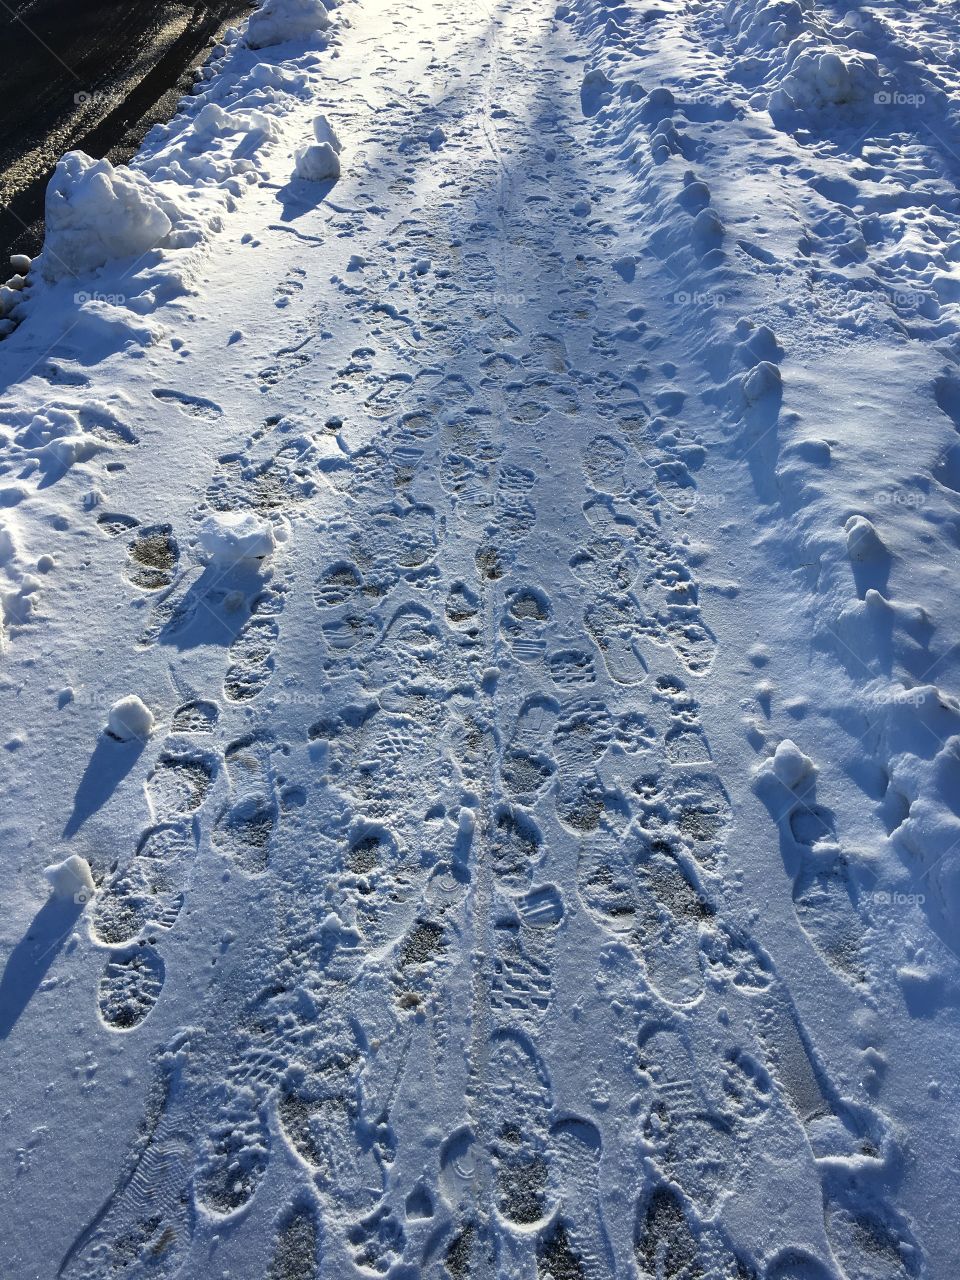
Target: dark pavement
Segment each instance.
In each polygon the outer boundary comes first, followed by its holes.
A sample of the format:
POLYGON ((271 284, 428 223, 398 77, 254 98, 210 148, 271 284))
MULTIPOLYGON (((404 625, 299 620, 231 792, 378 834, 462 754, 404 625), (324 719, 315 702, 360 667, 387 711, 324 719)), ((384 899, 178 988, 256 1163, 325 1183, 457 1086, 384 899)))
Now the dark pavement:
POLYGON ((117 162, 130 158, 153 123, 170 118, 180 97, 192 83, 192 69, 204 61, 211 39, 254 7, 246 0, 211 0, 205 3, 185 3, 175 0, 0 0, 0 29, 7 89, 0 98, 0 250, 4 255, 1 272, 10 252, 38 253, 42 244, 43 193, 58 157, 72 148, 117 162))

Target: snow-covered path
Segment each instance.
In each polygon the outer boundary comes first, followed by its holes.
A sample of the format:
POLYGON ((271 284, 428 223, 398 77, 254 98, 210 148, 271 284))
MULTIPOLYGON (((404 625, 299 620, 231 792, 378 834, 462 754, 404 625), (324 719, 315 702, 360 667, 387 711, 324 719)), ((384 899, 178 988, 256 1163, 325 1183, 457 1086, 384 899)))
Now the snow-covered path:
MULTIPOLYGON (((942 574, 957 567, 955 430, 960 424, 951 288, 933 326, 851 313, 846 291, 893 269, 875 222, 861 254, 840 214, 813 207, 835 197, 856 221, 834 157, 747 106, 762 58, 730 70, 734 38, 710 4, 637 12, 585 2, 564 22, 552 0, 352 0, 338 11, 343 31, 284 127, 299 142, 322 110, 342 134, 344 175, 332 189, 290 178, 290 152, 279 147, 214 239, 182 268, 192 292, 108 270, 60 333, 29 319, 5 344, 4 687, 10 954, 0 983, 6 1110, 0 1129, 8 1170, 0 1273, 8 1277, 492 1277, 679 1280, 949 1280, 958 1227, 958 902, 951 859, 956 807, 956 608, 942 598, 942 574), (211 555, 210 516, 250 511, 274 531, 268 558, 211 555), (40 868, 73 852, 88 858, 98 889, 91 902, 45 902, 40 868), (158 720, 147 742, 98 738, 112 704, 135 693, 158 720)), ((955 234, 956 203, 934 194, 921 240, 955 234)), ((51 285, 36 315, 72 296, 76 281, 51 285)), ((913 289, 930 283, 912 250, 913 289)))

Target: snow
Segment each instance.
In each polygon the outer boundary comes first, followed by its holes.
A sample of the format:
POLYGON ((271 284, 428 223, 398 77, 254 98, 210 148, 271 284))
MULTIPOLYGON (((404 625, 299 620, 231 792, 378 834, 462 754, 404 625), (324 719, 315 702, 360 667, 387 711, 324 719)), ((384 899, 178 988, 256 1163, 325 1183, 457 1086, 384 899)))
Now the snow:
POLYGON ((127 695, 114 703, 109 712, 107 728, 112 737, 121 742, 134 740, 145 742, 153 732, 155 723, 154 715, 137 695, 127 695))
POLYGON ((322 142, 317 144, 313 144, 297 152, 295 168, 296 176, 309 181, 319 182, 339 178, 341 170, 340 157, 330 142, 322 142))
POLYGON ((528 0, 488 9, 447 0, 348 0, 340 6, 266 5, 216 46, 193 91, 125 167, 64 160, 44 254, 13 266, 0 354, 0 703, 5 903, 0 978, 6 1180, 0 1275, 102 1280, 116 1273, 296 1280, 473 1276, 740 1280, 954 1280, 960 1122, 960 604, 960 340, 957 15, 953 6, 729 0, 726 4, 528 0), (83 864, 65 898, 39 892, 50 851, 83 864))
POLYGON ((266 0, 249 20, 246 33, 246 42, 251 49, 259 49, 309 37, 329 26, 328 10, 320 0, 266 0))
POLYGON ((242 560, 260 561, 271 555, 277 545, 277 537, 273 526, 269 521, 259 518, 251 512, 227 512, 212 515, 206 518, 201 526, 199 536, 200 544, 213 562, 227 566, 242 560))
POLYGON ((76 150, 63 156, 47 189, 45 213, 46 231, 43 259, 44 275, 51 281, 88 272, 115 259, 136 258, 167 244, 177 214, 146 177, 124 166, 116 168, 106 160, 95 160, 76 150))
POLYGON ((89 863, 82 857, 73 853, 59 863, 48 866, 44 869, 44 874, 55 897, 81 904, 89 900, 95 894, 96 890, 89 863))

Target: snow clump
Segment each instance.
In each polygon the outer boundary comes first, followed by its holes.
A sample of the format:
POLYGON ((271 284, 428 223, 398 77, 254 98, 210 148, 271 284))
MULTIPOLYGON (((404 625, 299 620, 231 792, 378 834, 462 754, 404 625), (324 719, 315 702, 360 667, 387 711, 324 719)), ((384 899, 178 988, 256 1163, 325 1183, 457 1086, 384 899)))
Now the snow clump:
POLYGON ((43 257, 43 275, 52 282, 99 268, 114 259, 138 258, 153 249, 167 246, 179 213, 147 177, 125 166, 114 167, 108 160, 95 160, 80 151, 69 152, 60 160, 47 188, 45 213, 46 229, 43 257))
POLYGON ((63 900, 72 900, 81 904, 89 900, 95 893, 96 889, 89 864, 83 857, 74 854, 59 863, 46 866, 44 874, 50 885, 54 897, 63 900))
POLYGON ((246 560, 260 561, 269 556, 275 549, 277 540, 274 528, 270 523, 249 512, 226 512, 207 516, 200 529, 200 543, 211 561, 225 566, 246 560))
POLYGON ((325 30, 329 25, 329 14, 325 5, 319 0, 265 0, 264 4, 249 19, 245 43, 253 50, 273 46, 294 40, 308 38, 316 32, 325 30))
POLYGON ((155 723, 153 714, 140 698, 134 695, 128 695, 117 701, 109 712, 107 729, 110 735, 118 741, 125 742, 136 739, 144 742, 151 735, 155 723))

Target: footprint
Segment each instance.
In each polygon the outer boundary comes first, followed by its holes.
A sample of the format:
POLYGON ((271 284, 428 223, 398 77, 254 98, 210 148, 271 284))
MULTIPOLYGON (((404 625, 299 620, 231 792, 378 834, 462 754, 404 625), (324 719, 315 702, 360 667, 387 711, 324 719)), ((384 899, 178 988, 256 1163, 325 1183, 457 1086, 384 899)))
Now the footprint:
POLYGON ((153 947, 143 944, 122 952, 116 953, 108 960, 98 986, 98 1005, 103 1022, 114 1031, 131 1031, 143 1023, 159 999, 164 984, 165 968, 163 961, 153 947))
POLYGON ((837 972, 858 984, 866 983, 867 977, 863 954, 865 928, 857 909, 855 894, 846 860, 840 849, 834 846, 830 864, 824 865, 825 850, 821 847, 818 858, 802 866, 794 882, 793 903, 799 923, 812 944, 827 964, 837 972))
POLYGON ((274 653, 279 637, 279 615, 284 604, 282 592, 269 588, 255 599, 251 608, 251 615, 241 628, 229 649, 230 662, 224 680, 224 693, 228 700, 234 702, 247 702, 257 697, 266 687, 272 676, 275 664, 274 653))
POLYGON ((305 1204, 293 1209, 281 1223, 277 1232, 266 1280, 316 1280, 319 1275, 319 1253, 320 1229, 313 1208, 305 1204))
POLYGON ((179 549, 169 524, 160 524, 142 528, 128 546, 128 561, 125 575, 133 585, 147 591, 155 591, 171 586, 179 557, 179 549))
POLYGON ((184 899, 184 888, 196 851, 196 842, 192 827, 183 823, 167 823, 150 828, 141 836, 133 857, 125 867, 115 869, 93 900, 93 929, 104 943, 113 945, 128 942, 149 925, 171 929, 178 918, 184 899))
POLYGON ((595 490, 616 496, 622 494, 625 488, 624 472, 629 456, 629 450, 611 435, 599 435, 591 440, 583 452, 583 468, 588 481, 595 490))
POLYGON ((488 1102, 495 1132, 491 1147, 495 1184, 494 1195, 497 1213, 506 1223, 527 1228, 546 1221, 553 1210, 548 1191, 549 1169, 547 1154, 551 1092, 546 1072, 531 1042, 519 1032, 505 1031, 496 1034, 490 1046, 488 1085, 488 1102))
POLYGON ((216 1088, 221 1097, 213 1122, 203 1139, 194 1179, 194 1192, 199 1203, 211 1214, 226 1217, 248 1204, 258 1189, 266 1172, 269 1156, 270 1138, 262 1092, 249 1086, 239 1088, 232 1081, 216 1088))
POLYGON ((518 807, 504 805, 499 808, 495 816, 491 844, 490 855, 494 876, 498 885, 512 892, 523 892, 529 885, 534 871, 543 857, 543 837, 540 829, 531 817, 518 807))
POLYGON ((610 678, 616 683, 626 686, 635 686, 644 682, 649 672, 640 649, 635 610, 628 597, 605 597, 588 605, 584 614, 584 626, 599 650, 610 678))
POLYGON ((713 908, 690 878, 668 841, 642 839, 635 844, 633 855, 636 862, 638 886, 635 940, 643 956, 650 985, 667 1002, 674 1005, 687 1005, 698 998, 702 990, 702 977, 699 961, 699 926, 713 916, 713 908))
POLYGON ((214 764, 208 756, 164 752, 149 775, 146 784, 147 795, 156 821, 162 823, 188 817, 201 807, 209 791, 215 772, 214 764))
POLYGON ((155 388, 152 392, 153 396, 160 400, 174 403, 181 411, 189 416, 210 420, 216 419, 222 415, 222 408, 213 401, 192 395, 169 389, 161 388, 155 388))
POLYGON ((708 1103, 692 1051, 677 1032, 661 1028, 645 1034, 640 1040, 638 1065, 653 1081, 654 1095, 643 1124, 644 1139, 663 1174, 682 1187, 701 1215, 710 1219, 722 1196, 736 1183, 736 1142, 731 1120, 708 1103))
POLYGON ((554 1125, 550 1133, 555 1194, 562 1204, 554 1234, 546 1236, 538 1251, 538 1264, 541 1275, 581 1277, 586 1280, 615 1273, 615 1262, 602 1214, 599 1179, 602 1144, 599 1128, 590 1121, 579 1117, 567 1117, 554 1125))
POLYGON ((214 702, 201 699, 195 699, 181 705, 174 712, 172 720, 172 731, 184 733, 212 733, 218 724, 221 709, 214 702))
POLYGON ((495 1017, 504 1025, 519 1024, 532 1033, 536 1032, 550 1007, 553 986, 552 965, 558 927, 564 916, 563 898, 553 885, 537 887, 518 898, 509 910, 504 907, 495 922, 493 970, 490 993, 490 1004, 495 1017))
POLYGON ((71 1247, 56 1273, 63 1280, 100 1280, 125 1274, 173 1276, 183 1264, 191 1241, 193 1227, 190 1200, 190 1183, 193 1165, 192 1134, 182 1131, 166 1110, 176 1084, 171 1069, 164 1069, 150 1090, 146 1114, 131 1160, 120 1176, 113 1192, 71 1247))
POLYGON ((229 856, 242 870, 251 875, 262 873, 269 866, 271 841, 278 822, 278 808, 272 796, 251 792, 241 796, 226 807, 219 816, 211 834, 211 841, 215 848, 229 856))
POLYGON ((575 777, 598 764, 610 745, 613 735, 613 725, 609 712, 601 701, 570 705, 564 718, 558 722, 553 731, 552 742, 553 752, 560 775, 565 778, 575 777))

